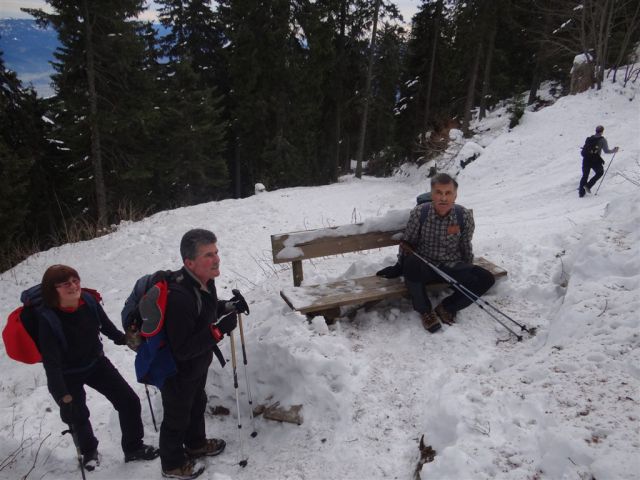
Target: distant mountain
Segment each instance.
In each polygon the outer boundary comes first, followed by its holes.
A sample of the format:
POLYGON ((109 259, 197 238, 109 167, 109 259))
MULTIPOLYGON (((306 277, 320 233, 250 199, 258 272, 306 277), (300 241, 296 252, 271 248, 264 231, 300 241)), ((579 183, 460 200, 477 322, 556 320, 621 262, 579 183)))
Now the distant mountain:
MULTIPOLYGON (((53 95, 50 76, 55 72, 50 63, 54 59, 53 53, 59 45, 56 31, 52 28, 42 29, 38 28, 35 21, 30 19, 0 19, 0 46, 6 66, 17 73, 24 85, 32 84, 41 98, 53 95)), ((168 30, 159 24, 153 24, 160 37, 166 35, 168 30)))
POLYGON ((44 97, 52 95, 53 91, 50 85, 50 76, 53 72, 53 68, 49 62, 53 60, 53 53, 59 44, 56 31, 50 28, 44 30, 37 27, 34 20, 26 19, 0 19, 0 46, 6 66, 17 73, 19 78, 25 85, 32 84, 40 96, 44 97))

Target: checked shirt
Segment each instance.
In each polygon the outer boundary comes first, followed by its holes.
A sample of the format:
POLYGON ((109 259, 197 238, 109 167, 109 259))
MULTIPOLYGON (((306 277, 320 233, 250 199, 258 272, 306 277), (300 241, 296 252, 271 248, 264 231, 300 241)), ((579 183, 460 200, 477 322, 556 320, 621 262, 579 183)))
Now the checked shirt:
POLYGON ((430 207, 427 217, 420 228, 420 214, 425 205, 421 204, 415 207, 412 211, 403 234, 403 239, 412 245, 418 253, 434 264, 451 267, 460 262, 471 264, 473 260, 472 239, 475 226, 472 212, 463 207, 463 215, 464 227, 457 228, 457 217, 453 208, 445 217, 438 216, 433 206, 430 207))

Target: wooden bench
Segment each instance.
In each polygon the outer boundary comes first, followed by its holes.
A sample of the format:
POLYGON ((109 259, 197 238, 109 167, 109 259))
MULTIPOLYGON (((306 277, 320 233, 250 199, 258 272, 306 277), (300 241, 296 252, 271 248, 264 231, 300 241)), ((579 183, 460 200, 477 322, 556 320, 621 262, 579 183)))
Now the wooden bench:
MULTIPOLYGON (((387 221, 373 222, 273 235, 271 235, 273 262, 277 264, 292 262, 293 287, 282 290, 279 294, 292 309, 309 316, 323 315, 329 323, 341 315, 340 307, 367 304, 381 300, 409 296, 402 278, 388 279, 376 276, 363 277, 316 285, 300 286, 303 280, 302 260, 398 245, 408 217, 408 211, 406 215, 399 215, 397 221, 387 221)), ((507 275, 507 271, 482 257, 477 257, 474 263, 487 269, 497 278, 507 275)), ((441 290, 449 286, 445 283, 426 285, 429 291, 441 290)))

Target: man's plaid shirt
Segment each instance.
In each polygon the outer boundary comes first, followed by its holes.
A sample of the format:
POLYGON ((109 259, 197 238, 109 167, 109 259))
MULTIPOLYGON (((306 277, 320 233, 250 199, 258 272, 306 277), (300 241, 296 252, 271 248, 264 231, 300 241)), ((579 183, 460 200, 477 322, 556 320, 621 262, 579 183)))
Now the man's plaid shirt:
POLYGON ((445 217, 438 216, 433 206, 431 205, 426 219, 420 229, 420 216, 422 209, 427 207, 422 204, 415 207, 412 211, 403 234, 403 239, 412 245, 418 253, 436 265, 442 265, 451 267, 460 262, 472 264, 473 260, 472 239, 475 226, 472 212, 463 207, 463 220, 466 225, 460 227, 457 233, 449 233, 449 226, 454 228, 457 224, 457 218, 454 207, 445 217))

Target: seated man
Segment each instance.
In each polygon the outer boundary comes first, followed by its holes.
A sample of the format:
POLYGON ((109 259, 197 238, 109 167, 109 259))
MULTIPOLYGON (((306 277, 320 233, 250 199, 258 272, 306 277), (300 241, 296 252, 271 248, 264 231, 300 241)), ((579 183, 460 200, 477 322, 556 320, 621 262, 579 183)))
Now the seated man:
MULTIPOLYGON (((418 255, 424 258, 478 296, 484 294, 495 282, 493 275, 488 271, 473 264, 472 238, 474 230, 473 212, 459 205, 455 205, 458 183, 450 176, 443 173, 435 176, 431 179, 431 191, 432 203, 420 204, 413 209, 403 235, 403 241, 411 245, 418 255)), ((424 328, 432 334, 441 328, 440 320, 448 324, 453 323, 457 312, 469 306, 472 302, 465 294, 454 288, 454 292, 433 309, 424 288, 426 284, 444 281, 429 265, 416 256, 405 252, 401 249, 402 274, 411 297, 414 309, 420 314, 424 328)), ((390 277, 399 274, 399 265, 379 271, 377 275, 390 277)))

